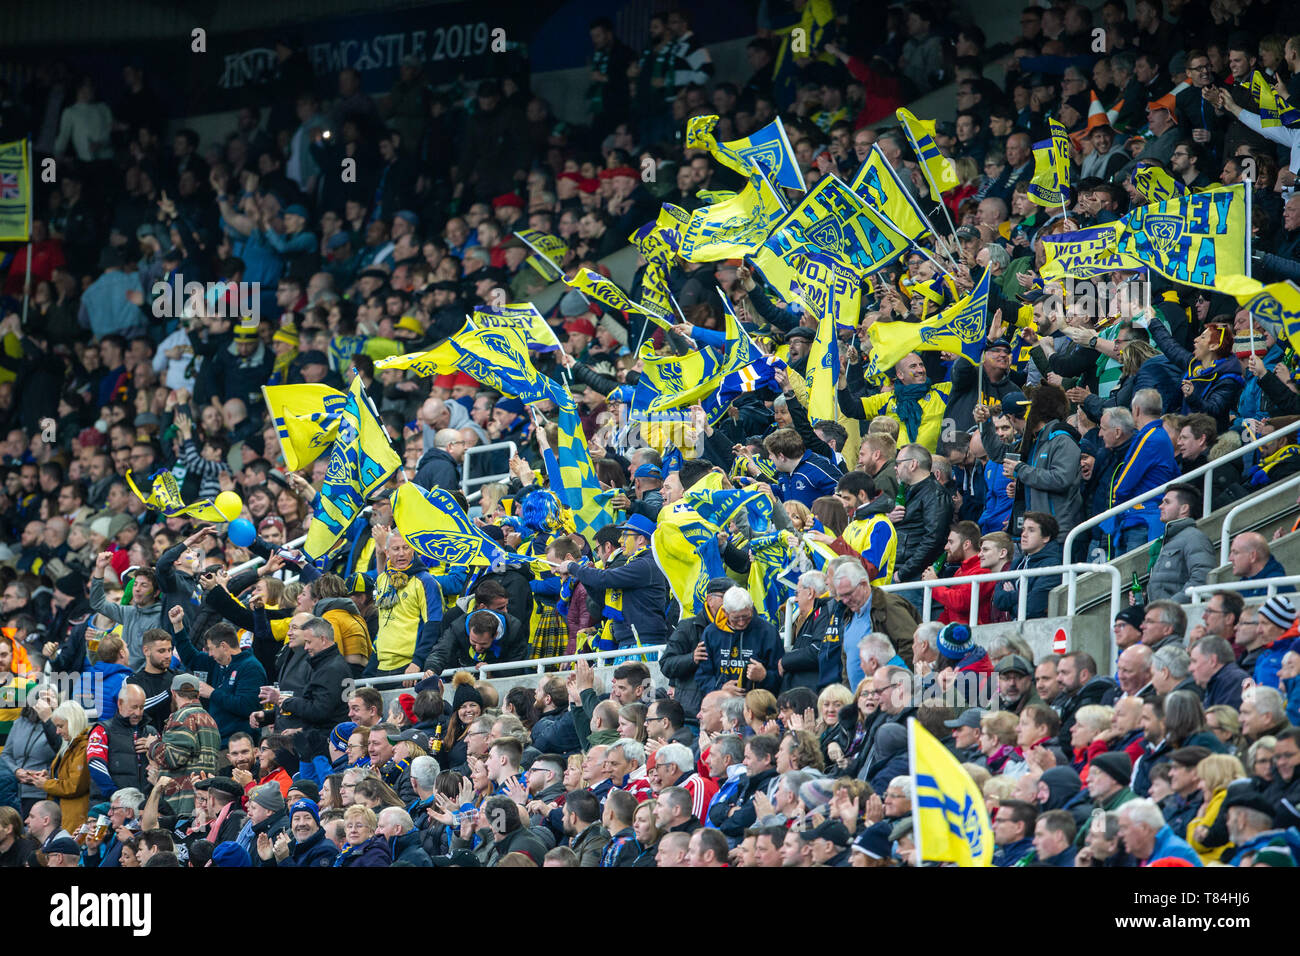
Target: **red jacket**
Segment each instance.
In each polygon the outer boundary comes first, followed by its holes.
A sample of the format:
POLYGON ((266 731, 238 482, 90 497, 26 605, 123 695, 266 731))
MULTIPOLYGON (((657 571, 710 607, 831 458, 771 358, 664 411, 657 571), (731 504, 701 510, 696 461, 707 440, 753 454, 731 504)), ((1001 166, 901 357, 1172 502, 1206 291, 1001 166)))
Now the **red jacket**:
POLYGON ((1096 756, 1109 750, 1108 742, 1098 738, 1085 748, 1075 748, 1073 754, 1073 766, 1079 774, 1081 781, 1086 785, 1088 772, 1092 761, 1096 756))
POLYGON ((898 107, 907 105, 901 96, 901 87, 897 78, 878 73, 857 57, 850 57, 846 65, 851 75, 864 86, 865 96, 864 106, 853 122, 855 131, 887 117, 893 117, 898 107))
MULTIPOLYGON (((954 585, 933 588, 935 599, 945 608, 939 619, 939 623, 969 623, 970 613, 971 588, 967 585, 954 585)), ((996 582, 989 581, 979 584, 978 624, 990 623, 992 619, 992 598, 996 582)), ((986 573, 979 563, 979 555, 964 560, 954 577, 973 576, 986 573)))

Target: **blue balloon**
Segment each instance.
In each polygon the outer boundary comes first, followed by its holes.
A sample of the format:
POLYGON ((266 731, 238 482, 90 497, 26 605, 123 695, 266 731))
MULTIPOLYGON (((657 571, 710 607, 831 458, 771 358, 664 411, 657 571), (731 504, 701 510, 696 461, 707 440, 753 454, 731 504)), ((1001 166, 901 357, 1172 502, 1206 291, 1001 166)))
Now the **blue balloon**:
POLYGON ((252 544, 256 537, 256 529, 250 520, 241 517, 230 523, 227 530, 229 541, 239 547, 247 547, 252 544))

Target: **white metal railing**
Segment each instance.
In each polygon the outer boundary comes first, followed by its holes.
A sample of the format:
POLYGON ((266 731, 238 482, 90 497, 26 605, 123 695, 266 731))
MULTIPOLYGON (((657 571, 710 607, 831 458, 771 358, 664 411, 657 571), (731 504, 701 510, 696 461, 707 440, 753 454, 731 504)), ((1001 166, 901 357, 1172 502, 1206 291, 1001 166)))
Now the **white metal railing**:
MULTIPOLYGON (((580 660, 597 663, 613 658, 629 658, 651 656, 657 658, 666 649, 666 645, 635 646, 627 648, 535 659, 481 665, 476 669, 482 677, 490 677, 494 672, 507 670, 526 671, 531 668, 539 675, 545 674, 545 667, 558 665, 573 664, 580 660)), ((378 688, 396 686, 424 678, 422 673, 410 674, 400 674, 358 679, 353 684, 358 687, 367 686, 378 688)), ((453 677, 458 671, 471 668, 449 668, 440 673, 441 678, 453 677)))
MULTIPOLYGON (((1076 587, 1078 574, 1094 572, 1105 573, 1111 577, 1111 621, 1120 612, 1121 578, 1119 570, 1111 565, 1079 563, 1070 565, 1021 569, 968 576, 881 585, 879 589, 888 592, 903 592, 924 587, 924 595, 922 617, 924 622, 931 621, 932 601, 932 589, 936 587, 969 585, 972 589, 972 605, 971 624, 976 627, 979 604, 978 587, 985 582, 1022 581, 1029 578, 1048 576, 1059 576, 1068 580, 1067 615, 1072 617, 1076 612, 1076 587)), ((1022 622, 1026 619, 1028 589, 1020 586, 1018 596, 1017 621, 1022 622)))
POLYGON ((1221 531, 1220 552, 1220 564, 1228 564, 1230 548, 1230 531, 1236 516, 1247 508, 1274 497, 1279 494, 1290 489, 1300 487, 1300 475, 1296 475, 1279 484, 1263 486, 1257 491, 1232 507, 1224 518, 1221 531))
POLYGON ((1300 575, 1290 575, 1278 577, 1252 580, 1246 580, 1200 585, 1189 585, 1183 591, 1191 597, 1191 604, 1196 605, 1201 604, 1203 596, 1223 591, 1241 591, 1265 588, 1269 598, 1277 593, 1277 587, 1292 585, 1300 585, 1300 575))
POLYGON ((462 459, 461 491, 468 497, 471 489, 484 484, 505 480, 511 477, 509 472, 474 478, 470 478, 470 465, 472 456, 508 449, 511 457, 517 455, 517 444, 511 440, 467 448, 462 459))
POLYGON ((1212 460, 1188 473, 1117 505, 1076 525, 1067 535, 1062 552, 1067 556, 1073 553, 1071 549, 1075 538, 1081 531, 1090 530, 1109 518, 1126 512, 1136 505, 1161 495, 1170 487, 1187 483, 1198 477, 1204 477, 1202 517, 1208 517, 1212 510, 1212 476, 1217 467, 1250 453, 1284 435, 1300 431, 1300 419, 1222 457, 1212 460))

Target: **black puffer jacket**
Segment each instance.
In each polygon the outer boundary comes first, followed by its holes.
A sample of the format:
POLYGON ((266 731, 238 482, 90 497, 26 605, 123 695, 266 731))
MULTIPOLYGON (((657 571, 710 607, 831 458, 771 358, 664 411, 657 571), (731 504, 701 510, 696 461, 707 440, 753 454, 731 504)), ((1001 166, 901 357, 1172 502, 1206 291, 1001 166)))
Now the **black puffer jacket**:
POLYGON ((905 504, 905 514, 895 527, 898 536, 896 572, 899 581, 914 581, 919 579, 923 570, 932 564, 945 548, 952 521, 952 498, 931 474, 922 481, 907 488, 905 504))

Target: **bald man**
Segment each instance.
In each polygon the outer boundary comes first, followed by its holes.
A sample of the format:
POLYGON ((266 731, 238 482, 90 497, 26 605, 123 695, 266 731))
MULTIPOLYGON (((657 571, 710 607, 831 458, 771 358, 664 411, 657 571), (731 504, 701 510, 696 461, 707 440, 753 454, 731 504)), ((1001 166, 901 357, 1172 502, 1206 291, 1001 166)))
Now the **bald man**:
MULTIPOLYGON (((1242 532, 1233 540, 1229 554, 1229 560, 1234 574, 1242 581, 1257 580, 1283 576, 1287 573, 1279 561, 1271 555, 1267 540, 1257 532, 1242 532)), ((1238 592, 1244 600, 1267 596, 1267 587, 1261 587, 1238 592)), ((1294 587, 1288 585, 1278 587, 1278 593, 1294 593, 1294 587)))
POLYGON ((134 683, 123 683, 117 695, 117 709, 113 717, 93 726, 87 742, 87 757, 92 785, 102 796, 107 797, 119 789, 134 788, 146 791, 152 788, 146 777, 148 747, 156 738, 153 726, 144 721, 146 694, 144 687, 134 683))
POLYGON ((1145 700, 1155 695, 1156 691, 1151 682, 1151 671, 1152 649, 1146 645, 1140 643, 1128 647, 1122 652, 1118 660, 1116 675, 1121 688, 1123 697, 1134 697, 1145 700))

